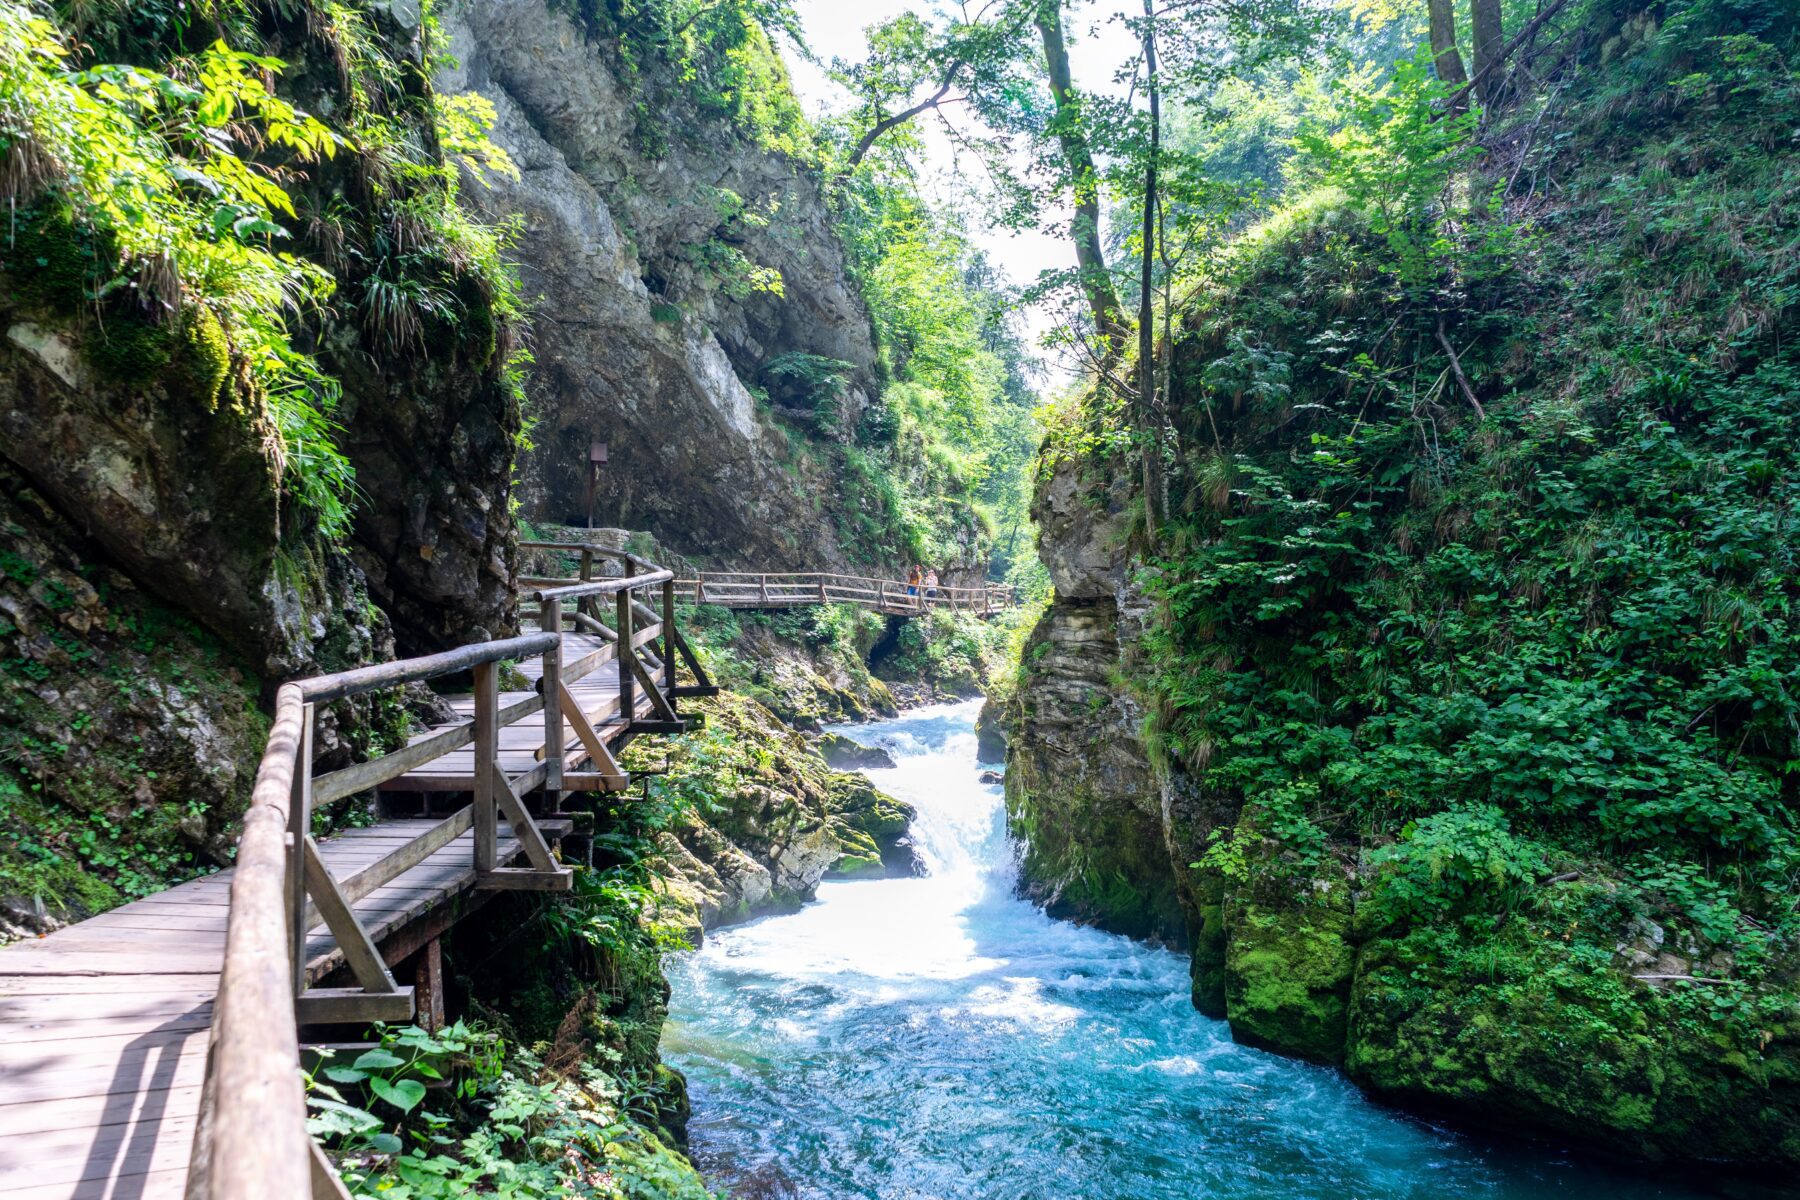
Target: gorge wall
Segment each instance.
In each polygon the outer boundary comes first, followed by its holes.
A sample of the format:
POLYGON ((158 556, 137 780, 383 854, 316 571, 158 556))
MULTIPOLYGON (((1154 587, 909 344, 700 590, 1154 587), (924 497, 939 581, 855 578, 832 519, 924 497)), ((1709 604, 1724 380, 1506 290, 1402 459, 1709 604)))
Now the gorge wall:
MULTIPOLYGON (((737 125, 679 102, 680 87, 654 58, 627 67, 619 41, 597 36, 581 17, 534 0, 455 4, 446 14, 451 51, 462 64, 439 80, 446 90, 473 90, 496 105, 494 138, 519 164, 521 179, 490 178, 467 197, 493 219, 521 218, 516 253, 534 310, 535 365, 528 386, 539 420, 519 470, 527 518, 576 524, 585 520, 589 443, 607 442, 611 461, 600 472, 596 508, 602 524, 648 529, 678 552, 722 562, 780 569, 831 569, 854 565, 828 513, 836 478, 833 463, 780 424, 747 384, 768 384, 767 365, 795 354, 836 361, 847 378, 840 424, 850 430, 877 395, 877 360, 868 312, 850 280, 816 172, 737 125), (665 89, 674 103, 645 115, 665 89)), ((771 50, 767 85, 793 104, 771 50)))
POLYGON ((1037 513, 1057 596, 1029 643, 1009 709, 1008 814, 1025 844, 1024 886, 1058 914, 1172 942, 1192 952, 1193 1002, 1246 1042, 1340 1068, 1378 1096, 1493 1127, 1549 1133, 1651 1159, 1710 1158, 1763 1167, 1800 1162, 1800 964, 1787 874, 1794 860, 1793 707, 1749 680, 1800 661, 1785 622, 1792 489, 1772 483, 1800 451, 1791 422, 1794 304, 1756 299, 1790 273, 1795 194, 1778 127, 1792 82, 1749 64, 1792 37, 1753 12, 1668 3, 1641 11, 1581 10, 1582 52, 1560 62, 1553 95, 1489 118, 1472 194, 1534 178, 1504 209, 1505 234, 1473 215, 1432 254, 1395 256, 1420 229, 1378 229, 1356 196, 1328 189, 1293 198, 1245 234, 1174 322, 1169 518, 1155 546, 1144 534, 1135 455, 1103 452, 1104 403, 1080 407, 1050 439, 1037 513), (1704 195, 1736 212, 1728 232, 1696 207, 1704 195), (1475 402, 1452 381, 1451 342, 1475 402))

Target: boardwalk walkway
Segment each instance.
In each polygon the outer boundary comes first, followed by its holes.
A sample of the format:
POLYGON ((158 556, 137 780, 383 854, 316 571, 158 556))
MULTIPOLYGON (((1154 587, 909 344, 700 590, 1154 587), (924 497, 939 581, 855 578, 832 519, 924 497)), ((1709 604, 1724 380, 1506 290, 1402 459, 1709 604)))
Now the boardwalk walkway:
POLYGON ((616 756, 633 737, 683 730, 677 700, 715 691, 676 628, 674 575, 620 553, 618 575, 526 594, 538 607, 539 633, 283 686, 234 868, 169 889, 31 942, 0 948, 0 1196, 7 1200, 192 1198, 196 1200, 284 1200, 341 1195, 341 1186, 305 1133, 299 1050, 303 1028, 337 1040, 374 1020, 442 1020, 441 933, 497 890, 564 891, 573 878, 558 849, 574 825, 560 814, 565 794, 621 790, 629 781, 616 756), (456 718, 425 730, 385 757, 315 777, 310 766, 315 709, 356 695, 472 671, 474 689, 449 699, 456 718), (313 812, 374 791, 378 821, 315 841, 313 812), (514 663, 525 689, 500 690, 504 663, 514 663), (685 661, 696 683, 678 684, 676 661, 685 661))

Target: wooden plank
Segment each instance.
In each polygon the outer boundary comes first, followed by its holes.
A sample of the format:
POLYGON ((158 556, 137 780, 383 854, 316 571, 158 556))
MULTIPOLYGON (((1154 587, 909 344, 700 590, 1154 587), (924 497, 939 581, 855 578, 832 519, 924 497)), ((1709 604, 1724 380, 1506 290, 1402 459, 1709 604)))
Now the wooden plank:
POLYGON ((133 1122, 140 1111, 175 1113, 197 1112, 202 1086, 196 1083, 179 1087, 156 1088, 130 1093, 138 1099, 132 1104, 116 1103, 108 1095, 76 1096, 25 1103, 0 1103, 0 1139, 66 1129, 94 1130, 133 1122))
POLYGON ((183 1141, 191 1142, 197 1119, 197 1102, 189 1112, 163 1113, 151 1109, 137 1122, 120 1122, 98 1127, 66 1127, 42 1131, 30 1140, 28 1155, 15 1161, 0 1157, 0 1195, 11 1185, 55 1181, 71 1182, 107 1178, 122 1167, 128 1171, 139 1165, 131 1159, 143 1157, 152 1146, 186 1151, 183 1141))
POLYGON ((398 751, 318 777, 313 782, 315 803, 325 805, 376 786, 470 743, 474 737, 473 725, 465 724, 437 728, 398 751))
POLYGON ((25 1045, 55 1041, 76 1042, 119 1034, 139 1035, 158 1030, 209 1030, 212 1019, 211 1002, 180 1011, 138 1011, 93 1016, 92 1008, 84 1003, 76 1006, 59 997, 61 1013, 47 1011, 28 1017, 7 1014, 4 1018, 4 1042, 0 1044, 0 1062, 5 1061, 9 1053, 25 1045), (70 1019, 72 1010, 80 1015, 78 1019, 70 1019))
POLYGON ((327 988, 310 988, 295 999, 296 1020, 301 1024, 363 1024, 373 1022, 403 1022, 411 1020, 415 1012, 415 988, 410 985, 389 992, 368 991, 360 988, 331 989, 327 988))
MULTIPOLYGON (((122 1174, 114 1179, 111 1196, 133 1200, 184 1200, 188 1173, 187 1167, 177 1169, 152 1171, 147 1173, 122 1174)), ((69 1185, 64 1183, 29 1186, 4 1192, 7 1200, 72 1200, 69 1185)))
MULTIPOLYGON (((190 987, 179 991, 138 993, 91 993, 79 1006, 81 1020, 139 1017, 147 1018, 174 1017, 204 1008, 209 1010, 213 997, 212 988, 190 987)), ((12 1030, 40 1021, 71 1018, 71 1005, 65 995, 20 995, 16 996, 0 996, 0 1021, 9 1027, 4 1036, 12 1037, 12 1030)))
POLYGON ((573 870, 567 867, 554 871, 545 871, 527 868, 498 868, 489 872, 477 872, 477 887, 490 890, 565 891, 572 887, 573 870))
POLYGON ((149 975, 123 973, 117 976, 103 975, 18 975, 0 978, 0 998, 98 994, 124 994, 165 995, 210 986, 214 981, 201 974, 171 974, 149 975))

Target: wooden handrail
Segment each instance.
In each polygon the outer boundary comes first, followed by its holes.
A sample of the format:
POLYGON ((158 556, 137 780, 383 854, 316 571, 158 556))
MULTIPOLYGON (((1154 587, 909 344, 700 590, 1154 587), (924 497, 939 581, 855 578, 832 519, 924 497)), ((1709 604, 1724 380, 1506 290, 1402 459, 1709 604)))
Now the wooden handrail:
POLYGON ((713 603, 771 607, 844 602, 891 612, 900 609, 921 613, 931 608, 947 607, 988 616, 1018 604, 1016 590, 1009 584, 990 584, 968 587, 939 584, 932 595, 924 595, 922 586, 874 576, 859 576, 825 572, 762 573, 762 572, 700 572, 695 578, 674 580, 676 595, 694 603, 713 603))
POLYGON ((588 582, 526 592, 522 595, 538 602, 555 601, 624 593, 674 580, 675 574, 667 569, 659 569, 647 573, 617 578, 596 579, 588 582))
POLYGON ((215 1006, 205 1104, 196 1136, 195 1170, 204 1173, 198 1193, 190 1183, 189 1197, 308 1196, 311 1189, 311 1139, 305 1128, 306 1113, 293 1011, 294 981, 289 947, 287 831, 306 704, 302 687, 289 683, 278 691, 275 722, 259 768, 239 844, 235 875, 230 888, 225 950, 215 1006))
POLYGON ((339 699, 366 692, 461 672, 475 666, 539 655, 558 643, 554 634, 537 633, 496 641, 476 643, 430 656, 378 664, 300 681, 296 684, 306 702, 319 702, 339 699))

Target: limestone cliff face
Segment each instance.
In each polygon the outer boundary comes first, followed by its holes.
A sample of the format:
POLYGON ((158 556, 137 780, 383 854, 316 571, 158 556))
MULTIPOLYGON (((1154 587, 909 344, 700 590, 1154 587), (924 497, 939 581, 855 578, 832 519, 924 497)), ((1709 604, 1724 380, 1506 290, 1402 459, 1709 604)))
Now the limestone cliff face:
MULTIPOLYGON (((191 304, 168 314, 125 298, 108 283, 112 251, 55 193, 20 195, 0 258, 0 607, 0 902, 23 897, 33 928, 54 920, 59 903, 78 916, 226 858, 267 728, 257 709, 279 681, 509 631, 513 531, 508 499, 520 413, 500 376, 493 311, 477 285, 448 268, 434 283, 457 289, 463 319, 432 324, 429 354, 396 352, 372 332, 358 310, 373 256, 347 253, 388 236, 391 213, 343 157, 286 176, 297 213, 333 213, 331 222, 295 219, 291 249, 332 272, 342 304, 292 323, 294 338, 342 388, 333 437, 357 474, 352 527, 335 538, 287 494, 270 448, 272 415, 229 353, 218 323, 191 304)), ((305 109, 328 116, 344 107, 343 82, 314 26, 270 19, 264 48, 290 64, 281 84, 305 109)), ((368 715, 344 709, 322 728, 321 752, 340 761, 369 741, 368 715)), ((423 78, 404 72, 418 30, 382 11, 373 30, 397 75, 422 90, 423 78)))
POLYGON ((1035 501, 1041 552, 1055 587, 1055 599, 1026 644, 1016 694, 1005 717, 1008 745, 1006 782, 1009 822, 1024 848, 1023 887, 1052 913, 1129 934, 1179 942, 1185 927, 1164 819, 1162 790, 1141 739, 1143 711, 1122 685, 1137 608, 1126 570, 1123 497, 1065 462, 1053 472, 1035 501))
POLYGON ((603 523, 648 529, 682 554, 792 568, 848 565, 827 517, 832 488, 828 473, 795 448, 746 386, 776 356, 802 352, 848 363, 850 424, 873 389, 876 358, 867 311, 845 275, 842 253, 816 181, 791 159, 756 148, 723 124, 701 136, 671 138, 653 158, 637 147, 637 93, 618 78, 616 60, 574 20, 536 0, 492 0, 459 5, 446 15, 458 68, 439 85, 480 92, 500 114, 493 138, 515 158, 523 179, 469 187, 468 198, 497 219, 517 213, 524 225, 517 249, 528 297, 535 299, 535 371, 529 387, 540 419, 520 475, 528 519, 577 523, 585 519, 589 443, 608 442, 611 460, 601 473, 597 509, 603 523), (738 272, 710 267, 704 250, 723 246, 782 276, 782 294, 746 288, 738 272), (759 215, 758 222, 736 220, 739 202, 759 215))

